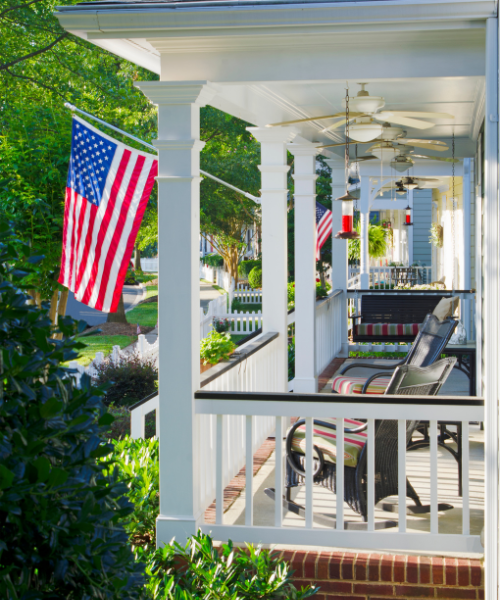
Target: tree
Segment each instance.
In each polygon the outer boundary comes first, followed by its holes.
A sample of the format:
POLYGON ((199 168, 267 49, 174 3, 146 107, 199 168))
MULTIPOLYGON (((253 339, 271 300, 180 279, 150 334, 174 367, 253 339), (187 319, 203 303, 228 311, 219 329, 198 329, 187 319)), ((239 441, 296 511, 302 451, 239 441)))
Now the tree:
POLYGON ((57 5, 73 3, 66 0, 33 0, 14 4, 8 0, 0 0, 0 25, 2 29, 0 40, 0 152, 0 211, 11 223, 19 238, 29 243, 34 254, 44 254, 44 259, 30 276, 34 298, 39 305, 42 300, 51 300, 51 318, 56 322, 58 312, 64 314, 67 291, 57 283, 60 261, 65 190, 71 142, 71 113, 63 105, 66 100, 148 141, 154 136, 156 129, 155 109, 131 83, 135 78, 156 79, 154 75, 63 31, 53 13, 57 5))
MULTIPOLYGON (((259 196, 260 176, 257 166, 260 162, 260 145, 246 129, 247 123, 211 107, 202 108, 201 128, 201 137, 207 143, 201 155, 201 168, 246 192, 259 196)), ((223 258, 231 276, 238 282, 238 264, 247 249, 247 231, 252 227, 256 230, 256 225, 260 220, 260 208, 258 204, 242 195, 227 188, 206 177, 201 184, 200 213, 200 231, 212 244, 223 258)))

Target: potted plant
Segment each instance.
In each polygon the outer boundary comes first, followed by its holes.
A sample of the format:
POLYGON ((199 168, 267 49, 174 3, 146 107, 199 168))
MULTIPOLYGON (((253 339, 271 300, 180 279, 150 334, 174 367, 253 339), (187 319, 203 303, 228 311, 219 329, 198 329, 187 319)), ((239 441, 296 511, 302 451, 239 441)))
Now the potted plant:
POLYGON ((213 329, 208 335, 208 336, 200 341, 200 372, 202 373, 210 368, 214 365, 223 360, 227 360, 230 354, 235 351, 236 345, 232 341, 228 333, 220 333, 213 329))

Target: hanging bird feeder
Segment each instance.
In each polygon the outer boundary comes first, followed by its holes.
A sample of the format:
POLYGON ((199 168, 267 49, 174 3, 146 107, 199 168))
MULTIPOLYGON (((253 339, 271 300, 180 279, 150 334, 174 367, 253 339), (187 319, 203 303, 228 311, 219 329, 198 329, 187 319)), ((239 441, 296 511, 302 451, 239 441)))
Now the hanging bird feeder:
POLYGON ((357 198, 348 191, 349 175, 349 101, 348 88, 346 94, 345 107, 346 105, 346 129, 345 134, 346 138, 345 153, 346 193, 342 196, 335 199, 342 202, 342 229, 336 233, 335 238, 340 239, 356 239, 360 236, 354 228, 354 202, 357 198))
POLYGON ((413 224, 411 221, 411 207, 408 205, 405 210, 406 215, 405 220, 404 226, 413 226, 413 224))

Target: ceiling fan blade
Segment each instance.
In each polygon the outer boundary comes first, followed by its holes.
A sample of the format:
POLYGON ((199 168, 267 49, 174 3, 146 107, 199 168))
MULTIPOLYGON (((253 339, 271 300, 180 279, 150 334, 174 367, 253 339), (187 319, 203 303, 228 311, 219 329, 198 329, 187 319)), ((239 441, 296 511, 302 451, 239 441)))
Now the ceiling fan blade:
POLYGON ((461 162, 457 159, 441 157, 434 157, 422 155, 411 154, 410 156, 413 158, 418 158, 422 159, 433 160, 452 163, 456 163, 461 162))
MULTIPOLYGON (((345 142, 340 143, 330 144, 329 144, 317 146, 317 148, 321 148, 336 147, 345 146, 345 142)), ((365 144, 370 144, 373 142, 369 141, 371 142, 355 142, 355 144, 361 145, 362 144, 367 145, 365 144)), ((350 145, 353 145, 354 143, 350 141, 350 145)))
POLYGON ((430 144, 425 144, 412 142, 412 143, 407 144, 398 140, 398 144, 407 145, 414 147, 422 148, 426 150, 441 151, 439 152, 445 151, 449 149, 448 146, 441 146, 430 144))
POLYGON ((371 160, 377 160, 377 157, 373 156, 369 156, 365 157, 359 157, 356 159, 352 159, 352 162, 359 162, 371 160))
POLYGON ((396 115, 407 117, 436 118, 441 118, 454 119, 455 117, 449 113, 431 112, 423 112, 401 111, 389 111, 396 115))
MULTIPOLYGON (((322 130, 321 129, 321 133, 333 130, 343 126, 345 126, 346 122, 345 116, 344 118, 339 120, 335 123, 326 127, 322 130)), ((355 117, 349 119, 349 123, 355 120, 355 117)))
POLYGON ((406 117, 402 117, 394 113, 390 112, 381 112, 374 115, 371 117, 379 121, 392 123, 422 130, 430 128, 434 126, 434 123, 432 123, 406 117))
MULTIPOLYGON (((307 122, 318 120, 331 119, 341 117, 345 117, 345 112, 341 112, 331 115, 326 115, 299 119, 282 122, 270 124, 267 124, 266 127, 270 128, 275 127, 307 122)), ((360 113, 350 113, 354 115, 358 115, 360 113)))
POLYGON ((398 143, 410 144, 414 143, 429 144, 445 146, 448 146, 445 142, 438 140, 417 139, 407 138, 398 138, 398 143))

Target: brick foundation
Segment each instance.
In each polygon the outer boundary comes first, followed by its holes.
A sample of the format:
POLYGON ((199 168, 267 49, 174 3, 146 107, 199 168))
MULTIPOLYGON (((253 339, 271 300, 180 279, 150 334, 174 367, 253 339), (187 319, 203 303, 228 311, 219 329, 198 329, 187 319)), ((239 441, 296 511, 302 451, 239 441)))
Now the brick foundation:
POLYGON ((413 600, 424 598, 456 600, 464 599, 479 600, 484 599, 483 567, 480 560, 380 554, 376 553, 292 551, 285 551, 280 554, 289 563, 294 571, 295 585, 299 588, 306 585, 317 585, 320 589, 313 599, 318 600, 385 600, 389 598, 413 600))

